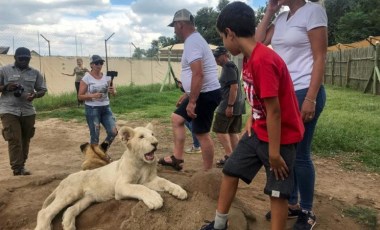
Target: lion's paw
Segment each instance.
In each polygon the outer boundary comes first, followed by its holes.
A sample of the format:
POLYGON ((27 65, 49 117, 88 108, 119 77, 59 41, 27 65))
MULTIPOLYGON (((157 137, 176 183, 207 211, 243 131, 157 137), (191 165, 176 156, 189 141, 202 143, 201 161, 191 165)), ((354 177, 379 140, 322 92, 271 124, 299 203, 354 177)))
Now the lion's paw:
POLYGON ((173 188, 169 190, 169 193, 178 198, 179 199, 183 200, 187 198, 187 193, 183 188, 178 185, 176 185, 172 187, 173 188))
POLYGON ((150 194, 142 199, 145 204, 146 205, 147 205, 149 209, 153 209, 155 210, 161 208, 163 205, 163 199, 160 194, 155 191, 151 191, 153 192, 149 193, 150 194))

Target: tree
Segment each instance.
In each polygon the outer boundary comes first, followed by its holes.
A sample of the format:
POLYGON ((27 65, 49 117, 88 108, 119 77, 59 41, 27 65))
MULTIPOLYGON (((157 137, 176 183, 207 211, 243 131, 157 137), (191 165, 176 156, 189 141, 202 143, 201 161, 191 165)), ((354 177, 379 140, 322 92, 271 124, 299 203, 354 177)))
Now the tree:
POLYGON ((160 48, 175 44, 177 39, 175 37, 173 38, 162 36, 161 36, 157 39, 159 40, 153 40, 151 43, 151 48, 149 48, 146 52, 146 56, 148 57, 152 57, 156 56, 160 48))
POLYGON ((220 45, 222 44, 222 41, 215 27, 216 19, 217 21, 218 12, 216 11, 212 8, 208 7, 204 7, 198 11, 195 17, 195 24, 197 28, 197 30, 205 39, 209 44, 220 45))
POLYGON ((339 40, 338 42, 336 36, 337 30, 337 26, 340 19, 343 16, 348 12, 352 10, 353 4, 353 0, 326 0, 325 2, 325 6, 328 19, 328 43, 329 45, 333 45, 339 43, 339 40))
POLYGON ((333 45, 339 43, 348 43, 357 41, 372 35, 380 35, 380 23, 379 19, 380 15, 380 10, 378 6, 380 5, 380 0, 325 0, 326 11, 328 18, 328 29, 329 45, 333 45))
POLYGON ((218 6, 217 7, 217 11, 220 13, 223 8, 228 4, 229 4, 229 0, 219 0, 218 6))
POLYGON ((137 49, 136 47, 132 56, 132 57, 140 60, 141 59, 145 56, 145 50, 137 47, 137 49))
POLYGON ((370 36, 380 34, 380 24, 379 20, 380 16, 380 11, 379 7, 373 7, 380 5, 380 0, 362 0, 353 2, 350 12, 348 12, 339 19, 335 33, 335 39, 341 43, 349 43, 364 39, 370 36))

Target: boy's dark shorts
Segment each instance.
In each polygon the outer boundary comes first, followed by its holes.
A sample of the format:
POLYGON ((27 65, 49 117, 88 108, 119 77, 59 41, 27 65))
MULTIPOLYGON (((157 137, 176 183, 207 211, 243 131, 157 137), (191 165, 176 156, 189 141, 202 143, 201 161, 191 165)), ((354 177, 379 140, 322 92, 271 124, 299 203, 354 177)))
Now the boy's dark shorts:
POLYGON ((220 89, 204 93, 200 93, 196 103, 195 113, 198 115, 195 119, 190 118, 187 114, 186 108, 189 102, 188 98, 183 101, 180 105, 174 112, 174 113, 179 115, 183 117, 186 121, 192 121, 192 132, 198 134, 208 133, 210 131, 214 115, 214 112, 221 100, 221 93, 220 89))
POLYGON ((294 186, 294 172, 293 168, 296 154, 296 144, 282 145, 280 147, 280 153, 286 164, 289 170, 289 176, 283 180, 276 180, 274 172, 270 170, 269 160, 268 143, 259 140, 253 130, 251 132, 251 137, 248 137, 247 133, 244 134, 237 146, 225 164, 222 172, 228 176, 237 177, 249 185, 263 165, 265 167, 267 178, 267 182, 263 192, 271 197, 275 197, 287 199, 289 198, 294 186))
POLYGON ((242 126, 242 115, 235 115, 229 118, 224 114, 220 113, 216 113, 215 116, 213 126, 212 128, 213 132, 217 133, 230 134, 237 134, 241 132, 242 126))

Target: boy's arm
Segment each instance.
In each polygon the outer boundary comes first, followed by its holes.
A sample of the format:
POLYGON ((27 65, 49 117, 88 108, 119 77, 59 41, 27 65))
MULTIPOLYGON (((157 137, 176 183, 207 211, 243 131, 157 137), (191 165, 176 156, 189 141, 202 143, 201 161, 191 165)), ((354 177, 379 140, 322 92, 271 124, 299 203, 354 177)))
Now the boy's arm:
POLYGON ((272 97, 268 98, 264 98, 264 102, 266 109, 266 118, 269 143, 269 161, 271 169, 274 171, 276 179, 280 179, 284 180, 288 176, 289 170, 285 162, 280 154, 280 149, 281 127, 281 111, 278 97, 272 97))

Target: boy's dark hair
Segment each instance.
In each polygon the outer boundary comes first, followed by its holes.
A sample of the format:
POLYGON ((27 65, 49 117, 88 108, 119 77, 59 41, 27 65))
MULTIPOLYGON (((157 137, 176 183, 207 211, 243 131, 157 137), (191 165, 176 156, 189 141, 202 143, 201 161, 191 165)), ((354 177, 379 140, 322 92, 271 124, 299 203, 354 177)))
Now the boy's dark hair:
POLYGON ((246 4, 242 2, 232 2, 224 7, 221 11, 217 19, 216 27, 219 32, 226 34, 226 28, 228 28, 234 32, 239 37, 252 37, 255 33, 255 16, 254 12, 252 8, 246 4))

